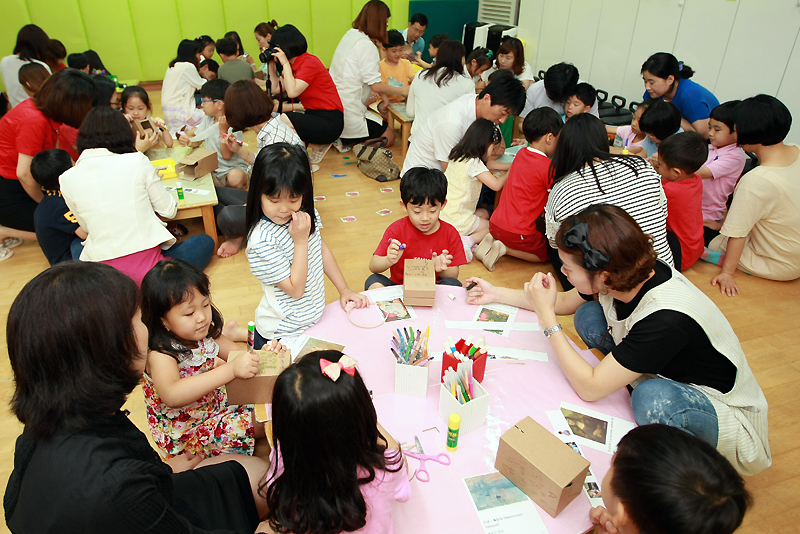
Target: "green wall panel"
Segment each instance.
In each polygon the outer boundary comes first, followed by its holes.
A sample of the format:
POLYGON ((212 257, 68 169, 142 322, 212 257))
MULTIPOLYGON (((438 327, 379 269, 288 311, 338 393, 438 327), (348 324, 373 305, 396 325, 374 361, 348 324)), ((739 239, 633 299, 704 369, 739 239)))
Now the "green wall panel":
POLYGON ((177 0, 175 3, 177 8, 178 20, 180 20, 182 38, 193 39, 201 35, 208 35, 216 40, 222 37, 229 30, 226 28, 223 4, 218 0, 177 0))
POLYGON ((101 57, 106 68, 120 79, 141 79, 141 66, 133 23, 129 14, 128 0, 105 0, 103 10, 97 9, 97 0, 78 0, 87 39, 88 47, 96 51, 101 57), (107 13, 114 13, 119 15, 110 17, 107 13))
POLYGON ((329 66, 336 48, 343 35, 351 26, 354 18, 349 11, 333 2, 326 2, 322 0, 315 0, 311 15, 313 31, 312 39, 309 39, 309 46, 313 40, 313 53, 318 56, 325 65, 329 66))
MULTIPOLYGON (((268 0, 269 19, 275 19, 278 25, 288 24, 292 24, 298 28, 308 41, 309 49, 313 54, 316 49, 313 40, 313 33, 311 13, 311 0, 296 0, 292 1, 282 0, 268 0)), ((313 0, 316 5, 321 5, 325 0, 313 0)), ((335 4, 337 3, 327 0, 330 3, 335 4)))
POLYGON ((267 22, 273 18, 269 11, 266 0, 238 0, 234 2, 223 2, 225 31, 217 35, 209 34, 216 39, 220 38, 225 32, 233 30, 238 32, 242 41, 245 51, 253 56, 256 60, 256 64, 261 64, 258 60, 258 55, 259 49, 255 40, 253 31, 256 25, 261 22, 267 22))
MULTIPOLYGON (((131 0, 129 4, 141 65, 141 80, 162 80, 169 63, 176 55, 178 45, 183 36, 175 2, 170 0, 131 0)), ((126 70, 116 73, 121 80, 136 76, 126 76, 130 73, 126 70)))
MULTIPOLYGON (((85 32, 81 11, 76 0, 62 0, 55 2, 48 0, 27 0, 28 11, 32 22, 40 27, 47 33, 49 37, 59 39, 64 45, 69 53, 76 52, 82 52, 88 48, 88 43, 85 32)), ((17 30, 24 24, 20 24, 17 30)))

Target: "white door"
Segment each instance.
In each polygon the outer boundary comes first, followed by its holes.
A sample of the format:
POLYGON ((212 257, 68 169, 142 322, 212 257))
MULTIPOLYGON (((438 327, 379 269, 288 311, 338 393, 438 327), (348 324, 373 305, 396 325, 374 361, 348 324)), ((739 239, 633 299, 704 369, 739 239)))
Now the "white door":
MULTIPOLYGON (((639 3, 639 0, 603 0, 602 5, 602 11, 600 15, 593 62, 590 78, 585 78, 597 88, 607 91, 610 96, 614 94, 622 94, 623 83, 627 70, 627 64, 629 53, 633 43, 633 37, 639 3)), ((637 58, 638 66, 642 62, 637 58)), ((637 102, 641 95, 635 98, 637 102)))

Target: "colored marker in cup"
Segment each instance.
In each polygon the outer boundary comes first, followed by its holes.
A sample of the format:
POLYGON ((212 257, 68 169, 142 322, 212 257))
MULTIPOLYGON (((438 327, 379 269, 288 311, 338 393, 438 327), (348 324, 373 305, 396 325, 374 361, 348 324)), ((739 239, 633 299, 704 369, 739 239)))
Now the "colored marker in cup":
POLYGON ((176 182, 176 187, 178 199, 181 204, 185 203, 184 190, 183 190, 181 182, 176 182))

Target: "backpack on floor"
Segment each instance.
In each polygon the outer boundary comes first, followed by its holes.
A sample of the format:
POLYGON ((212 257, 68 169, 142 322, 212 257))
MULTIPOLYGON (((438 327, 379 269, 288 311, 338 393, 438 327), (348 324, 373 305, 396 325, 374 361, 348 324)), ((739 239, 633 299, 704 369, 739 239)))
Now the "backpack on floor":
POLYGON ((384 147, 387 141, 383 136, 381 138, 357 144, 353 147, 353 152, 358 160, 357 166, 365 175, 379 182, 384 182, 396 180, 400 177, 400 170, 397 164, 392 160, 392 152, 384 147))

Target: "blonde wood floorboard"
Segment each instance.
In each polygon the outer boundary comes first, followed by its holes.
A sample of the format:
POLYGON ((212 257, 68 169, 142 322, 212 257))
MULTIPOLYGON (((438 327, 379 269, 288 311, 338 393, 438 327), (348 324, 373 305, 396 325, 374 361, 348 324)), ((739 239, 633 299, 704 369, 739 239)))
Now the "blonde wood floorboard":
MULTIPOLYGON (((800 399, 800 361, 796 349, 800 335, 800 282, 773 282, 737 273, 737 279, 743 294, 734 298, 724 297, 708 283, 717 268, 701 261, 684 274, 706 293, 720 308, 731 323, 770 404, 770 439, 774 461, 773 466, 761 474, 747 478, 747 485, 756 501, 739 532, 746 533, 795 532, 800 519, 800 431, 796 407, 800 399)), ((399 181, 381 184, 363 176, 354 165, 344 165, 355 160, 352 151, 342 154, 331 148, 314 177, 316 195, 326 195, 327 201, 315 203, 324 224, 322 235, 334 253, 349 285, 354 291, 360 291, 369 272, 367 264, 387 225, 404 215, 399 203, 399 181), (356 223, 342 223, 340 217, 356 215, 356 223), (391 215, 381 216, 375 213, 383 207, 392 210, 391 215), (380 193, 380 187, 393 187, 394 193, 380 193), (345 197, 346 191, 359 191, 359 197, 345 197), (331 174, 348 174, 335 179, 331 174)), ((9 411, 8 403, 13 393, 13 381, 5 341, 5 325, 10 304, 25 284, 48 265, 37 243, 27 241, 14 250, 14 256, 0 264, 0 451, 0 486, 4 490, 13 465, 14 442, 23 427, 9 411)), ((260 285, 250 272, 246 256, 241 252, 232 258, 222 259, 215 256, 206 270, 211 279, 213 299, 226 320, 233 319, 243 323, 251 320, 261 295, 260 285)), ((459 278, 463 280, 470 276, 481 276, 498 285, 521 287, 535 272, 552 270, 550 264, 531 264, 505 256, 499 260, 495 272, 489 273, 477 260, 461 268, 459 278)), ((148 435, 141 389, 136 387, 125 406, 137 426, 148 435)), ((337 300, 338 294, 326 278, 326 303, 337 300)), ((190 233, 202 232, 202 223, 189 220, 190 233)), ((158 91, 151 91, 151 100, 156 104, 155 115, 160 115, 158 91)), ((561 320, 576 340, 571 316, 561 320)), ((402 166, 399 145, 394 146, 395 162, 402 166)), ((255 136, 248 131, 246 139, 254 150, 255 136)), ((8 532, 3 521, 0 534, 8 532)))

